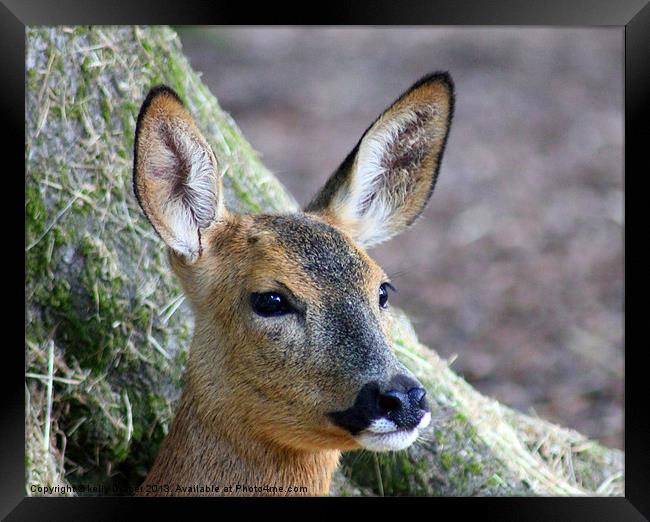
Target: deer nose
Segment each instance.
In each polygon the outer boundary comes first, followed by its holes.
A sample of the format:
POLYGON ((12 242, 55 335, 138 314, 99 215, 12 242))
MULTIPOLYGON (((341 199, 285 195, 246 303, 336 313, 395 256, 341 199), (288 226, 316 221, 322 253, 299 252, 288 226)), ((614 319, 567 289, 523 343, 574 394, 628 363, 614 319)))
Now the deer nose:
POLYGON ((398 375, 386 382, 380 383, 375 381, 367 383, 359 392, 353 405, 345 410, 327 413, 335 424, 355 435, 368 428, 374 422, 384 419, 391 421, 398 430, 411 430, 419 426, 430 411, 426 398, 426 391, 419 382, 407 375, 398 375))
POLYGON ((419 387, 415 387, 405 392, 396 390, 392 390, 379 394, 377 401, 379 409, 386 413, 398 412, 402 409, 413 407, 423 409, 427 408, 426 402, 423 400, 426 394, 426 389, 419 387))
POLYGON ((416 387, 409 390, 408 394, 411 401, 417 405, 421 407, 427 407, 423 404, 423 400, 426 394, 426 390, 420 387, 416 387))
POLYGON ((377 398, 377 407, 381 414, 393 421, 400 428, 412 429, 416 427, 421 420, 425 412, 429 410, 428 405, 425 399, 426 394, 426 390, 420 386, 405 386, 407 387, 394 388, 379 394, 377 398))

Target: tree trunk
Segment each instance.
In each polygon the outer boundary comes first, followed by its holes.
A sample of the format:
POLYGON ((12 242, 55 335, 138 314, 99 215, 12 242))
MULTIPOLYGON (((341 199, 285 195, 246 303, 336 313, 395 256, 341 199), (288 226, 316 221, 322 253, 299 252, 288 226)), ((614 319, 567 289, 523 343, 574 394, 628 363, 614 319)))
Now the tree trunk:
MULTIPOLYGON (((165 249, 137 207, 131 184, 133 139, 138 108, 150 86, 163 82, 179 92, 223 166, 227 205, 235 211, 291 211, 298 205, 260 161, 238 129, 183 56, 178 36, 168 27, 59 27, 27 29, 26 120, 26 286, 27 308, 26 343, 26 494, 44 494, 36 486, 58 486, 54 494, 77 494, 126 493, 142 481, 170 424, 191 334, 190 314, 178 285, 168 270, 165 249), (80 492, 80 485, 97 485, 99 489, 80 492)), ((349 452, 333 483, 333 495, 623 495, 623 454, 601 446, 577 433, 515 411, 481 395, 455 374, 435 352, 419 344, 407 318, 398 312, 394 333, 396 353, 428 388, 435 418, 420 441, 407 451, 384 455, 362 452, 349 452)))

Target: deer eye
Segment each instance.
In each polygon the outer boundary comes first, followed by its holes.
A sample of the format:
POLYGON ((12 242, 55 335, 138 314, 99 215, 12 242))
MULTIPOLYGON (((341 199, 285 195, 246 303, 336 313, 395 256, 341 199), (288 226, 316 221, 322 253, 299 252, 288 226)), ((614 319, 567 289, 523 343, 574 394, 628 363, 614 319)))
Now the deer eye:
POLYGON ((277 316, 292 313, 294 310, 287 299, 277 292, 266 292, 264 293, 255 293, 251 294, 251 305, 255 313, 263 317, 277 316))
POLYGON ((379 294, 379 306, 384 309, 387 308, 388 302, 388 289, 395 290, 395 288, 389 283, 384 283, 380 285, 379 294))

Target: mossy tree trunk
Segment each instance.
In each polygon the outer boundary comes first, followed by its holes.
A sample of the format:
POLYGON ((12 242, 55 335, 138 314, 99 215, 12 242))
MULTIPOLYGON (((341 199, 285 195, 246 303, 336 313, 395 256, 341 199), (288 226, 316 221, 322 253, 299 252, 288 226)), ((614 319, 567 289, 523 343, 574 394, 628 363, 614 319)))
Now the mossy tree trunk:
MULTIPOLYGON (((191 318, 178 285, 168 271, 165 250, 138 209, 131 186, 132 147, 137 110, 149 87, 165 82, 181 95, 225 168, 223 174, 228 206, 237 211, 295 211, 295 201, 268 171, 183 56, 177 35, 167 27, 61 27, 27 29, 26 120, 26 299, 26 494, 40 494, 31 486, 100 485, 113 494, 140 484, 170 424, 191 334, 191 318)), ((405 452, 386 455, 354 452, 347 455, 334 483, 332 494, 441 495, 542 495, 623 494, 622 452, 597 445, 577 433, 519 413, 481 396, 459 377, 433 351, 420 345, 406 317, 399 315, 393 335, 398 356, 426 385, 433 403, 434 421, 417 444, 405 452)))

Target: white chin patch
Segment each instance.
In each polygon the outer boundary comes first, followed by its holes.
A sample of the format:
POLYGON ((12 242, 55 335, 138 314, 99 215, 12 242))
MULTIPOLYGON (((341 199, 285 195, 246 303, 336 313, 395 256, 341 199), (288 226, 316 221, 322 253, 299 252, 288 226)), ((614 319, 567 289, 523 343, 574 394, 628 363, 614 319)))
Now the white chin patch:
POLYGON ((369 450, 379 452, 396 451, 404 449, 413 444, 419 435, 419 430, 427 426, 430 422, 431 418, 431 414, 427 411, 416 428, 410 430, 400 429, 391 421, 385 418, 376 419, 369 427, 356 436, 356 439, 363 448, 369 450))

